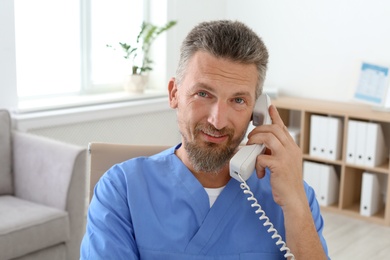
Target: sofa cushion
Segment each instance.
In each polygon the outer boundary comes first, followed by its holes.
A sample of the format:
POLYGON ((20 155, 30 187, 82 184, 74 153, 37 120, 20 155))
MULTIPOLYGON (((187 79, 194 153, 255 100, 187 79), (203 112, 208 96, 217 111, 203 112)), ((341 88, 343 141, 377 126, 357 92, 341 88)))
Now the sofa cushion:
POLYGON ((13 190, 11 170, 11 123, 10 116, 8 111, 0 108, 0 195, 8 194, 12 194, 13 190))
POLYGON ((45 248, 67 241, 70 236, 69 216, 67 212, 58 209, 52 208, 34 203, 11 196, 10 195, 0 196, 0 250, 2 259, 8 259, 17 257, 45 248))

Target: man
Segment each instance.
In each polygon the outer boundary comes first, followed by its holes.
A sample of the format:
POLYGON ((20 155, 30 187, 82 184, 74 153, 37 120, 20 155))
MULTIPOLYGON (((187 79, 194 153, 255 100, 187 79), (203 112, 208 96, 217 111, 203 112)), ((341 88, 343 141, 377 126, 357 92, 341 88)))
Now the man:
MULTIPOLYGON (((81 259, 283 259, 284 254, 263 223, 250 205, 238 182, 229 176, 229 162, 245 135, 257 97, 261 94, 268 60, 268 52, 261 39, 250 29, 240 22, 226 21, 214 21, 200 24, 191 31, 183 42, 176 78, 171 79, 168 86, 170 106, 177 111, 177 119, 183 143, 154 156, 133 159, 112 167, 101 179, 95 188, 95 192, 89 208, 87 229, 81 248, 81 259)), ((297 259, 327 259, 327 247, 322 234, 323 222, 313 190, 302 181, 302 161, 301 152, 289 134, 275 107, 271 106, 269 111, 273 124, 256 127, 248 136, 248 144, 265 144, 268 152, 257 157, 255 173, 247 180, 248 184, 272 223, 297 259)))

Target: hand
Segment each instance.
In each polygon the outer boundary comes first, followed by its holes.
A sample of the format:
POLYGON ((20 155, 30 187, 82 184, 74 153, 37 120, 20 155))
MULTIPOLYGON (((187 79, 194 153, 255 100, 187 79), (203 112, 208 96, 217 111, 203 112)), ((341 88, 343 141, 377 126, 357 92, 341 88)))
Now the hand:
POLYGON ((302 175, 302 152, 289 133, 280 116, 275 106, 271 105, 269 111, 272 121, 272 125, 265 125, 259 126, 252 130, 248 137, 248 144, 264 144, 267 148, 266 153, 258 156, 256 162, 256 171, 259 178, 265 177, 265 168, 268 167, 271 173, 270 179, 274 201, 280 205, 283 211, 285 221, 286 237, 286 241, 288 246, 297 259, 328 259, 321 244, 305 192, 302 175))
POLYGON ((248 144, 264 144, 267 148, 266 153, 258 156, 256 162, 256 170, 258 178, 263 178, 265 174, 265 168, 268 167, 271 173, 270 177, 273 196, 276 203, 283 207, 301 202, 307 203, 302 177, 302 152, 291 136, 283 122, 275 106, 271 105, 269 109, 269 113, 272 120, 272 124, 259 126, 252 130, 248 137, 248 144))

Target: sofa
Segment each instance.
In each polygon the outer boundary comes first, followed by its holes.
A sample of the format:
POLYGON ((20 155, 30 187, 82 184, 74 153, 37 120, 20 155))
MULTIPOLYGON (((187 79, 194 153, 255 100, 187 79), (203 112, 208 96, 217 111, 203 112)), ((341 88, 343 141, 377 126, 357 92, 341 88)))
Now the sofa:
POLYGON ((54 260, 74 260, 79 259, 79 250, 82 237, 85 231, 85 217, 87 205, 87 188, 86 149, 35 135, 18 131, 12 129, 10 114, 6 109, 0 109, 0 260, 10 259, 27 260, 43 260, 47 259, 54 260))

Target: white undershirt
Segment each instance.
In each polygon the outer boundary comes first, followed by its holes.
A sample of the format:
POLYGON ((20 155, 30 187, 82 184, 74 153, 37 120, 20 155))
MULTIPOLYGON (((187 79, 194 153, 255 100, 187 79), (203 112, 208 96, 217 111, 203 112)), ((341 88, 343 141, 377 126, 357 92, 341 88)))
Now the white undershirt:
POLYGON ((210 205, 210 209, 214 203, 215 202, 217 198, 225 187, 224 185, 223 187, 215 188, 205 188, 205 190, 207 193, 209 197, 210 205))

